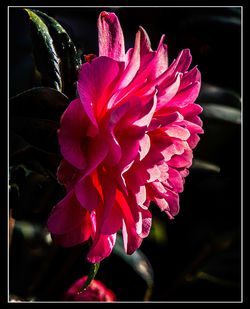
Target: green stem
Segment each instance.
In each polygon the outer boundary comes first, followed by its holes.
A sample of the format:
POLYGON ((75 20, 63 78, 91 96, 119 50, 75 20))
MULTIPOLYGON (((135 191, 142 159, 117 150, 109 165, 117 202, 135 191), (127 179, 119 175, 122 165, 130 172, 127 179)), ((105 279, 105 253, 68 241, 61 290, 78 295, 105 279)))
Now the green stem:
POLYGON ((90 269, 88 275, 88 277, 83 286, 78 292, 78 294, 80 294, 87 289, 92 281, 95 277, 97 273, 100 266, 100 261, 99 263, 95 263, 91 264, 90 269))

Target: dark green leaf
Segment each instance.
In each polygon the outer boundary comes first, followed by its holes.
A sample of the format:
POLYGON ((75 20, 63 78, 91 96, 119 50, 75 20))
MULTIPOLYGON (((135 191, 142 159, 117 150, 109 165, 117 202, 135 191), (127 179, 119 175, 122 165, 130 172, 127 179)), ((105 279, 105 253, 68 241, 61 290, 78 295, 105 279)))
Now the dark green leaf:
POLYGON ((59 153, 59 146, 57 136, 57 130, 59 126, 58 122, 46 119, 41 119, 26 117, 20 117, 16 116, 10 118, 10 129, 12 130, 23 138, 31 145, 42 149, 43 150, 56 153, 59 153))
POLYGON ((18 116, 29 117, 59 121, 62 114, 67 107, 69 103, 69 99, 65 95, 58 91, 52 88, 44 87, 36 87, 23 92, 14 97, 11 98, 9 102, 9 112, 11 116, 18 116))
POLYGON ((29 14, 31 35, 33 49, 33 53, 35 61, 36 66, 41 75, 41 81, 43 85, 54 88, 60 91, 62 90, 62 86, 60 74, 59 63, 60 61, 54 47, 53 42, 47 27, 40 17, 35 14, 32 10, 25 9, 28 14, 29 14))
POLYGON ((83 286, 79 291, 78 293, 81 293, 88 288, 90 284, 95 277, 97 273, 100 266, 100 261, 99 263, 95 263, 91 264, 89 272, 88 277, 83 286))
POLYGON ((62 84, 62 92, 66 94, 71 99, 75 98, 76 94, 76 83, 78 79, 78 73, 80 69, 81 64, 81 60, 78 54, 75 46, 70 37, 63 27, 53 18, 42 12, 37 10, 30 10, 34 13, 41 18, 46 25, 53 41, 53 44, 58 55, 60 59, 60 66, 59 64, 60 69, 62 84))
POLYGON ((11 132, 10 137, 10 151, 9 160, 10 166, 24 164, 29 168, 38 172, 44 173, 44 169, 48 169, 52 173, 53 177, 61 160, 61 155, 43 150, 36 147, 32 146, 27 142, 23 138, 17 134, 11 132), (25 142, 27 144, 22 144, 25 142))
POLYGON ((10 193, 14 193, 11 199, 10 208, 12 208, 12 217, 17 220, 28 220, 39 222, 43 222, 47 219, 52 207, 62 196, 63 192, 62 188, 53 177, 50 177, 50 174, 43 170, 42 173, 27 169, 26 166, 19 165, 12 168, 10 181, 11 185, 14 181, 18 186, 19 189, 17 197, 15 191, 10 193), (22 178, 20 174, 21 170, 25 172, 22 178))
POLYGON ((145 280, 149 288, 151 289, 153 285, 154 281, 154 273, 151 265, 149 261, 142 251, 138 249, 131 255, 127 255, 124 250, 123 246, 123 242, 121 236, 117 235, 116 243, 113 249, 113 252, 119 256, 134 269, 135 272, 144 280, 145 280))
POLYGON ((38 162, 53 172, 55 171, 61 159, 57 136, 57 131, 60 119, 69 102, 68 98, 60 92, 52 88, 41 87, 28 90, 10 99, 9 105, 10 117, 10 164, 19 164, 24 163, 30 166, 37 166, 38 162))

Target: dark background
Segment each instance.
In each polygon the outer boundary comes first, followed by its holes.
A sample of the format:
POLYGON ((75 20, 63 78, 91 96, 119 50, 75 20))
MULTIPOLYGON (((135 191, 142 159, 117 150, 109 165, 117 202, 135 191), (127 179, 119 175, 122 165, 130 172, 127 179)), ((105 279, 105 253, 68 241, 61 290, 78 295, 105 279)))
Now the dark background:
MULTIPOLYGON (((140 248, 149 261, 154 273, 154 288, 151 297, 151 301, 240 301, 242 296, 241 251, 242 214, 241 193, 241 96, 242 80, 241 19, 242 9, 238 7, 105 7, 87 8, 39 7, 38 9, 55 18, 66 30, 75 44, 81 57, 85 54, 98 54, 97 19, 102 10, 116 12, 124 32, 126 49, 133 47, 135 35, 140 25, 147 31, 155 51, 162 34, 166 34, 165 42, 168 46, 169 64, 174 60, 182 49, 189 48, 193 57, 191 68, 197 64, 202 76, 202 88, 197 102, 205 109, 201 115, 205 132, 194 152, 194 163, 186 180, 184 192, 180 194, 180 212, 172 222, 165 213, 160 213, 156 205, 149 206, 155 222, 149 237, 144 240, 140 248)), ((56 248, 45 241, 46 231, 44 227, 49 211, 62 193, 60 187, 52 176, 34 170, 22 168, 19 164, 30 163, 20 161, 12 163, 10 151, 10 160, 12 183, 19 183, 19 194, 13 189, 10 193, 10 208, 13 208, 16 221, 10 252, 9 273, 10 294, 24 299, 47 300, 58 300, 65 289, 81 276, 86 275, 89 267, 84 258, 87 249, 84 244, 68 249, 56 248)), ((9 7, 9 94, 10 98, 25 90, 40 85, 34 77, 34 66, 27 13, 21 8, 9 7)), ((144 277, 135 272, 136 266, 125 262, 119 255, 114 253, 102 262, 96 278, 100 280, 117 295, 117 301, 142 301, 147 287, 144 277)), ((34 153, 30 160, 37 160, 34 153)))

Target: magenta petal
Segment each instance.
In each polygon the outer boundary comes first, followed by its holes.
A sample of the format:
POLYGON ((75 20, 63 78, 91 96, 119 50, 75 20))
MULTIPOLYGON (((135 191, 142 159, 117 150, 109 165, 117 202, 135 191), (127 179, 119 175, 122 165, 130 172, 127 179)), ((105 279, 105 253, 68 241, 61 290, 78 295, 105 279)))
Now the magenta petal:
POLYGON ((140 35, 140 67, 138 73, 139 74, 141 79, 151 75, 152 70, 155 66, 156 61, 155 58, 156 52, 151 50, 151 43, 148 35, 146 31, 140 25, 139 29, 140 35))
POLYGON ((101 225, 100 227, 102 216, 102 214, 97 210, 96 212, 92 210, 90 217, 91 217, 92 229, 92 234, 91 236, 93 240, 92 246, 87 256, 87 259, 92 263, 98 263, 110 254, 115 243, 116 237, 116 233, 115 233, 111 235, 103 235, 100 230, 101 225))
POLYGON ((76 199, 73 191, 71 191, 55 206, 54 206, 52 210, 49 218, 47 222, 48 229, 51 233, 58 234, 64 234, 70 230, 75 224, 75 218, 78 218, 77 222, 80 223, 79 218, 84 215, 85 215, 86 211, 83 209, 81 209, 81 207, 76 199), (73 210, 75 211, 70 211, 73 210))
POLYGON ((139 97, 135 96, 129 96, 124 103, 117 108, 117 110, 121 108, 123 107, 121 106, 125 106, 127 107, 125 112, 119 120, 119 124, 118 122, 117 125, 116 129, 120 132, 128 128, 138 119, 141 114, 142 110, 142 103, 139 97))
POLYGON ((77 169, 64 159, 62 159, 59 166, 57 170, 57 178, 59 183, 66 186, 66 188, 70 186, 71 186, 76 170, 77 169))
POLYGON ((105 108, 112 91, 115 85, 114 82, 116 78, 120 72, 120 67, 116 61, 110 58, 102 56, 104 57, 98 57, 92 60, 91 63, 84 63, 81 67, 79 74, 78 86, 78 90, 82 104, 86 113, 93 124, 98 129, 97 118, 98 116, 103 110, 105 108))
POLYGON ((87 256, 88 261, 92 263, 98 263, 108 256, 109 256, 112 251, 114 245, 116 240, 116 233, 112 235, 105 235, 101 234, 95 246, 92 246, 87 256))
POLYGON ((120 139, 120 143, 122 146, 122 157, 120 161, 117 166, 121 173, 122 174, 129 168, 135 159, 138 154, 139 150, 139 140, 123 137, 121 138, 120 139))
POLYGON ((99 49, 99 56, 106 56, 118 61, 124 61, 125 55, 124 38, 122 29, 119 21, 117 17, 114 13, 109 13, 104 11, 99 15, 98 22, 98 27, 99 49))
POLYGON ((163 127, 170 124, 176 122, 181 122, 179 121, 183 120, 183 116, 178 112, 176 112, 165 114, 163 113, 161 116, 161 111, 155 113, 154 117, 152 120, 148 129, 151 131, 152 130, 154 130, 160 127, 163 127))
POLYGON ((168 125, 170 126, 166 126, 164 131, 169 135, 167 136, 178 138, 182 140, 186 140, 190 137, 190 133, 189 130, 183 127, 176 125, 168 125))
POLYGON ((183 89, 179 92, 176 95, 176 96, 171 99, 168 103, 168 107, 185 107, 186 105, 194 103, 194 102, 198 96, 200 89, 200 84, 199 82, 195 82, 195 83, 183 89))
POLYGON ((167 208, 165 211, 169 216, 172 220, 173 216, 174 216, 178 214, 179 210, 179 195, 176 193, 170 190, 167 190, 167 196, 166 198, 168 202, 170 208, 170 212, 167 208))
POLYGON ((200 137, 196 134, 191 134, 191 135, 187 141, 189 145, 190 148, 193 149, 194 149, 200 140, 200 137))
POLYGON ((174 155, 168 163, 171 167, 177 168, 190 167, 192 163, 192 160, 193 156, 192 151, 187 149, 187 150, 184 151, 183 154, 179 155, 174 155))
POLYGON ((142 109, 141 117, 133 124, 140 127, 146 126, 149 126, 156 108, 157 104, 157 100, 156 91, 153 97, 142 109))
POLYGON ((150 39, 147 33, 144 28, 140 26, 139 28, 140 36, 140 52, 142 56, 149 54, 151 52, 152 52, 150 39))
POLYGON ((161 88, 164 88, 170 83, 168 82, 174 78, 175 78, 176 74, 179 73, 184 73, 189 68, 192 58, 189 49, 185 49, 180 52, 176 60, 175 59, 165 72, 160 75, 156 80, 158 84, 161 88))
MULTIPOLYGON (((120 80, 116 86, 116 90, 124 88, 129 85, 131 81, 132 81, 136 74, 139 69, 140 63, 140 32, 138 31, 136 35, 134 48, 133 51, 132 55, 129 62, 120 79, 120 80)), ((125 89, 126 93, 128 90, 129 89, 125 89)))
POLYGON ((72 191, 67 194, 65 198, 56 205, 52 210, 49 218, 47 224, 48 230, 52 233, 52 237, 56 243, 64 247, 73 246, 77 244, 81 243, 85 241, 90 237, 91 227, 90 219, 89 214, 86 210, 82 208, 75 197, 74 193, 72 191))
POLYGON ((141 229, 139 236, 143 238, 147 237, 149 234, 151 228, 152 220, 152 216, 149 210, 145 209, 147 210, 142 209, 141 212, 141 216, 142 220, 141 229))
MULTIPOLYGON (((117 184, 116 180, 115 180, 111 174, 102 170, 100 170, 98 174, 99 174, 100 184, 102 189, 103 199, 103 206, 102 221, 101 225, 109 216, 111 211, 115 205, 115 201, 117 184)), ((114 233, 109 233, 112 234, 114 233)))
POLYGON ((80 179, 83 179, 88 175, 104 160, 108 153, 108 145, 106 141, 102 136, 98 135, 96 137, 92 138, 91 139, 88 145, 87 154, 87 167, 82 173, 82 178, 80 179))
POLYGON ((143 205, 146 199, 146 192, 145 185, 144 187, 145 182, 142 176, 144 175, 142 174, 141 174, 139 169, 138 169, 134 171, 128 171, 124 176, 127 185, 130 190, 134 196, 135 200, 137 205, 143 205))
POLYGON ((187 129, 188 129, 190 133, 198 133, 200 134, 204 132, 202 128, 202 123, 199 117, 196 118, 192 117, 194 118, 190 119, 191 121, 184 120, 178 123, 179 125, 183 126, 187 129), (197 122, 198 122, 198 124, 194 123, 197 122), (191 122, 192 121, 194 122, 191 122))
POLYGON ((168 102, 175 96, 179 89, 180 81, 181 77, 180 78, 180 72, 178 75, 177 73, 175 80, 164 88, 160 90, 158 95, 156 96, 158 97, 157 104, 157 110, 161 109, 164 106, 169 105, 168 102))
POLYGON ((61 235, 51 234, 51 237, 54 243, 55 244, 65 248, 75 246, 84 242, 88 240, 90 233, 88 230, 86 234, 87 225, 83 220, 83 224, 79 225, 70 231, 65 234, 61 235))
POLYGON ((181 192, 183 191, 183 187, 184 181, 180 174, 176 169, 169 167, 168 172, 168 176, 169 176, 166 182, 163 182, 164 185, 169 186, 170 186, 173 191, 177 192, 181 192))
POLYGON ((155 55, 156 59, 155 61, 155 65, 150 75, 150 79, 154 79, 156 78, 166 71, 168 67, 168 52, 167 45, 165 44, 163 44, 164 38, 165 40, 165 36, 164 34, 161 38, 160 42, 155 55))
MULTIPOLYGON (((108 116, 103 123, 105 137, 108 143, 109 147, 109 152, 105 160, 105 164, 112 166, 116 165, 120 161, 122 154, 121 148, 119 143, 119 139, 115 135, 114 131, 116 130, 117 136, 122 131, 131 126, 135 119, 137 119, 140 113, 141 101, 136 97, 131 97, 129 100, 122 104, 114 107, 111 111, 111 113, 106 115, 108 116)), ((126 130, 125 135, 128 135, 126 130)))
POLYGON ((136 249, 138 249, 142 242, 143 238, 138 235, 134 226, 130 226, 130 224, 124 220, 123 221, 122 231, 124 247, 125 253, 129 255, 133 254, 136 249))
POLYGON ((122 230, 124 246, 125 252, 128 254, 132 254, 140 245, 142 241, 142 239, 138 234, 136 230, 136 224, 139 220, 139 216, 137 208, 136 204, 132 203, 134 202, 130 198, 129 203, 123 194, 119 191, 117 191, 117 202, 120 207, 121 211, 123 214, 123 219, 122 230), (132 206, 136 207, 136 209, 132 207, 132 206), (133 211, 134 213, 131 212, 133 211))
POLYGON ((142 160, 148 153, 150 149, 150 139, 148 135, 146 133, 141 140, 139 142, 139 152, 140 156, 139 160, 142 160))
POLYGON ((110 213, 109 214, 109 215, 102 224, 101 233, 105 235, 110 235, 116 233, 122 226, 123 215, 121 211, 119 206, 116 203, 112 208, 110 213))
POLYGON ((188 105, 182 108, 181 109, 180 111, 182 115, 183 115, 186 120, 189 120, 191 117, 191 119, 195 116, 201 113, 203 109, 202 108, 200 105, 196 104, 191 104, 189 105, 188 105))
POLYGON ((150 196, 153 201, 158 205, 161 210, 161 211, 165 211, 168 215, 170 219, 173 219, 173 216, 177 214, 179 210, 179 198, 178 194, 166 188, 161 182, 155 181, 155 182, 148 184, 147 187, 150 196))
POLYGON ((92 210, 95 209, 102 200, 98 191, 95 187, 90 176, 88 176, 78 181, 78 182, 75 186, 75 193, 77 198, 79 202, 82 206, 83 207, 88 210, 92 210))
POLYGON ((183 74, 183 79, 182 77, 181 82, 179 90, 181 90, 185 88, 191 84, 197 82, 201 82, 201 75, 197 67, 197 66, 191 70, 183 74))
POLYGON ((61 152, 64 157, 68 162, 74 166, 79 169, 84 169, 86 166, 86 161, 81 146, 84 139, 88 124, 88 120, 84 111, 82 107, 80 99, 75 99, 77 100, 72 101, 66 110, 61 118, 60 126, 60 130, 58 130, 58 136, 61 152))
POLYGON ((175 71, 178 72, 182 72, 182 73, 186 72, 190 65, 192 60, 191 54, 189 49, 183 49, 179 54, 176 60, 176 64, 175 71))

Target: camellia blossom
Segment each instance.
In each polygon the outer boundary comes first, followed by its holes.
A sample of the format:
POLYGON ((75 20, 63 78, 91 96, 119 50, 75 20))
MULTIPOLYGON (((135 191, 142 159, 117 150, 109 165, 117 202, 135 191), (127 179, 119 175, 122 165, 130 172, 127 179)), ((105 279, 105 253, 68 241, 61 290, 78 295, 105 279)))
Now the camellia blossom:
POLYGON ((183 191, 184 178, 188 175, 188 168, 192 165, 193 150, 199 140, 198 134, 203 133, 202 122, 198 116, 202 112, 202 108, 194 103, 199 93, 201 78, 199 70, 195 67, 188 71, 191 61, 191 55, 189 49, 182 50, 174 61, 169 66, 168 61, 167 46, 162 35, 156 52, 152 50, 149 37, 141 26, 136 34, 134 47, 125 52, 123 33, 118 18, 114 13, 102 12, 98 19, 99 56, 89 55, 84 58, 88 61, 82 65, 79 73, 78 88, 79 97, 71 102, 62 116, 58 133, 60 147, 63 158, 57 172, 58 181, 66 187, 67 195, 53 208, 47 223, 50 232, 55 243, 65 247, 77 245, 91 238, 92 242, 87 258, 92 263, 99 262, 110 254, 115 243, 117 233, 121 228, 125 252, 130 255, 139 247, 143 239, 149 234, 152 217, 148 208, 151 201, 155 202, 172 220, 179 211, 179 193, 183 191))
POLYGON ((79 291, 83 286, 86 280, 87 280, 87 276, 84 276, 75 282, 66 292, 63 296, 62 300, 65 301, 88 301, 113 302, 117 299, 113 291, 107 288, 101 281, 97 280, 92 280, 90 284, 86 290, 81 293, 79 293, 79 291))

